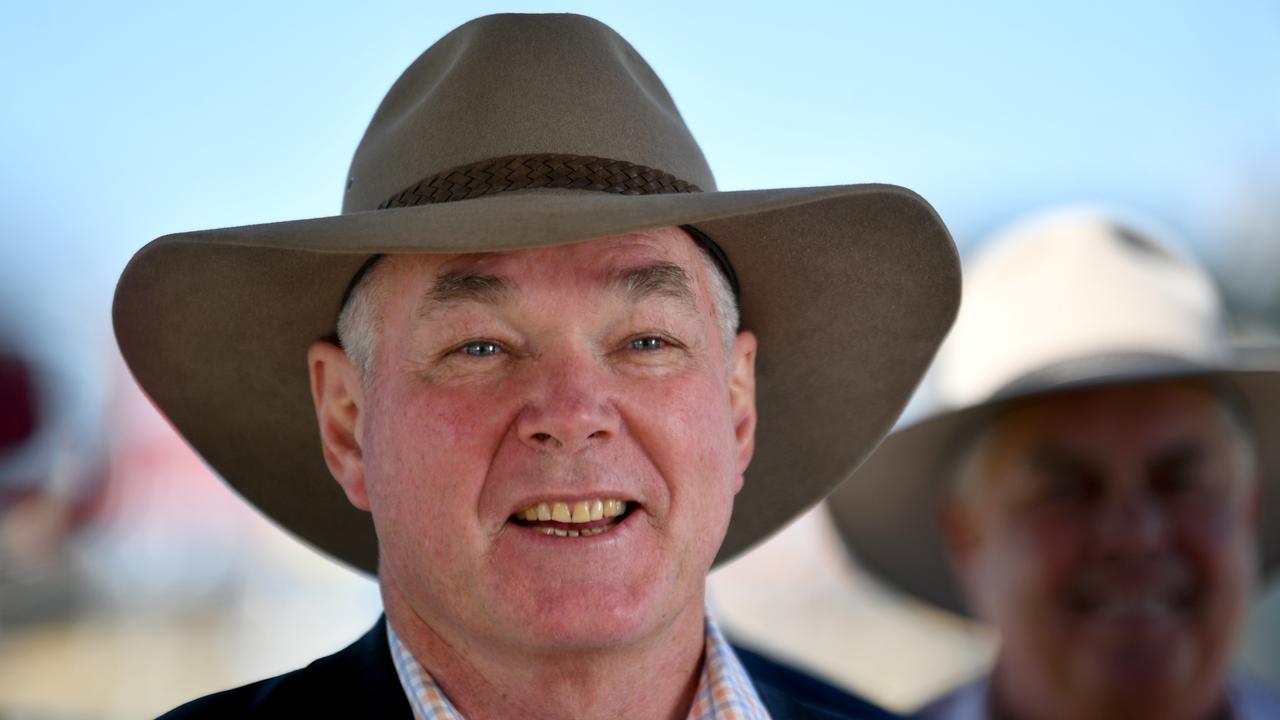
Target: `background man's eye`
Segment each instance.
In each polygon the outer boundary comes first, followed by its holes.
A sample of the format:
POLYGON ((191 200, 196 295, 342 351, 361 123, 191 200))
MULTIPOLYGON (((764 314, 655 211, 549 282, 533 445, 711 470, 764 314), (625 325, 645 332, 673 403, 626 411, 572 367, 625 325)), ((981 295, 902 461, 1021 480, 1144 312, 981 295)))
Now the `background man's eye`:
POLYGON ((1050 497, 1062 500, 1074 500, 1083 498, 1087 491, 1086 484, 1078 478, 1058 477, 1052 480, 1046 488, 1046 494, 1050 497))
POLYGON ((1153 474, 1151 481, 1152 488, 1157 493, 1164 496, 1172 496, 1186 493, 1197 485, 1197 475, 1194 468, 1184 465, 1174 467, 1162 468, 1153 474))
POLYGON ((462 349, 464 353, 470 356, 482 357, 495 355, 501 351, 500 346, 496 343, 489 341, 476 341, 465 344, 462 349))
POLYGON ((630 348, 637 350, 653 350, 660 349, 665 346, 665 341, 660 338, 654 337, 636 338, 630 342, 630 348))
POLYGON ((1043 498, 1051 502, 1060 503, 1091 503, 1099 496, 1101 483, 1089 473, 1063 469, 1064 471, 1049 473, 1041 488, 1043 498))

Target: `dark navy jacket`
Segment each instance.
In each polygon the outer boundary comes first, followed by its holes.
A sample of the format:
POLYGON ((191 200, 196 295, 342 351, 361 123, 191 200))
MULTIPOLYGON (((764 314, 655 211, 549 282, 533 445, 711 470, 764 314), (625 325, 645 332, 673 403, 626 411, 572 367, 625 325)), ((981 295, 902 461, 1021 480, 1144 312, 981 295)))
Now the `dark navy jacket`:
MULTIPOLYGON (((392 663, 384 620, 380 619, 373 629, 347 648, 293 672, 195 700, 162 716, 162 720, 187 719, 337 717, 412 720, 412 712, 392 663)), ((858 698, 751 651, 735 648, 774 720, 837 720, 843 718, 882 720, 896 717, 858 698)))

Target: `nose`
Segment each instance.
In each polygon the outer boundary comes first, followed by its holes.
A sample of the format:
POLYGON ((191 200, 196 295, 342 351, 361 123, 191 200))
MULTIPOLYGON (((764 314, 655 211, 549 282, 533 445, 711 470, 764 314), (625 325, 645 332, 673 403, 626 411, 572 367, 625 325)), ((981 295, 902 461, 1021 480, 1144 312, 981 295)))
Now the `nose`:
POLYGON ((524 444, 538 452, 570 454, 604 442, 616 435, 620 422, 616 408, 610 400, 606 378, 588 361, 575 361, 570 359, 553 364, 548 360, 543 361, 549 366, 537 369, 537 377, 529 378, 530 396, 516 419, 516 431, 524 444))
POLYGON ((1126 558, 1139 558, 1156 552, 1161 549, 1167 535, 1168 523, 1164 510, 1156 499, 1140 491, 1134 490, 1110 496, 1098 511, 1096 538, 1101 548, 1109 555, 1126 558))

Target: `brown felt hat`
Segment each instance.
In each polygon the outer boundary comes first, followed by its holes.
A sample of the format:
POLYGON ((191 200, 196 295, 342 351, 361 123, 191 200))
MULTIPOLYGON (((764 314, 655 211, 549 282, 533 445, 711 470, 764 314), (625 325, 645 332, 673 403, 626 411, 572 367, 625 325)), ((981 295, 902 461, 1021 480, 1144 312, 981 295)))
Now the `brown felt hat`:
POLYGON ((168 235, 138 251, 119 280, 113 320, 122 352, 139 383, 212 468, 259 510, 310 544, 361 569, 376 572, 377 545, 370 517, 350 505, 323 462, 309 390, 305 351, 314 340, 332 336, 343 295, 354 274, 373 254, 499 251, 569 243, 666 226, 692 227, 722 249, 739 282, 743 326, 759 335, 757 447, 718 560, 729 557, 776 530, 844 480, 891 427, 955 316, 959 291, 958 261, 946 228, 928 203, 906 189, 881 184, 716 193, 712 174, 664 86, 631 46, 603 23, 575 15, 497 15, 470 21, 439 40, 409 67, 384 98, 354 156, 340 216, 168 235))
POLYGON ((954 329, 939 353, 925 386, 930 407, 921 418, 893 432, 848 482, 832 495, 827 504, 843 542, 862 566, 894 586, 926 602, 965 615, 968 611, 948 565, 938 514, 952 486, 964 449, 1010 404, 1053 393, 1117 384, 1196 378, 1230 389, 1251 426, 1263 490, 1260 551, 1263 572, 1274 571, 1280 562, 1280 445, 1272 440, 1280 435, 1280 370, 1243 364, 1228 340, 1226 319, 1219 294, 1205 270, 1146 233, 1094 209, 1065 209, 1031 217, 992 240, 967 267, 963 304, 954 329))

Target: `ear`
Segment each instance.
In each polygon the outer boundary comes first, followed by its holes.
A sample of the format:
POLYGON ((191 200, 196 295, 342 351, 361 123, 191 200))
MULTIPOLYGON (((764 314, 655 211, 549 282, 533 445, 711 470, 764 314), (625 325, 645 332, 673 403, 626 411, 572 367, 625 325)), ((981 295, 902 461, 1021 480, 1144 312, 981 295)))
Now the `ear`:
POLYGON ((982 580, 980 574, 981 530, 971 508, 961 498, 946 499, 938 512, 938 521, 951 571, 972 610, 981 615, 982 580))
POLYGON ((757 420, 755 389, 755 365, 757 342, 755 335, 748 331, 741 331, 735 338, 732 349, 729 389, 737 451, 737 484, 735 492, 741 489, 742 476, 749 464, 754 452, 754 437, 757 420))
POLYGON ((363 383, 360 374, 344 351, 329 341, 317 341, 310 346, 307 355, 312 395, 322 444, 324 458, 331 473, 344 490, 349 501, 357 508, 368 511, 370 506, 364 480, 361 423, 361 410, 364 404, 363 383))

